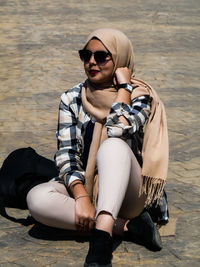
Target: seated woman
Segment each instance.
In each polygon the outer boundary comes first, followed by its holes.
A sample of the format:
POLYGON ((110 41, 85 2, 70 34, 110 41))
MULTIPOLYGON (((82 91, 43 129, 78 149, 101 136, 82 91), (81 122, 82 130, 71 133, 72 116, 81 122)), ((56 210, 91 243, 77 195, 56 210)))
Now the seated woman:
POLYGON ((55 156, 55 161, 60 171, 59 176, 47 183, 41 184, 35 187, 28 193, 27 202, 30 211, 33 217, 40 222, 47 225, 60 228, 83 231, 91 231, 90 247, 84 266, 111 266, 112 252, 112 234, 124 235, 128 239, 143 245, 154 252, 163 248, 159 234, 148 213, 143 211, 145 207, 149 206, 161 197, 167 174, 168 160, 168 144, 166 119, 163 105, 156 93, 149 85, 133 77, 134 58, 132 46, 130 40, 120 31, 106 28, 97 30, 90 34, 82 50, 79 51, 80 58, 83 62, 85 72, 88 79, 62 94, 60 104, 57 136, 58 140, 58 151, 55 156))

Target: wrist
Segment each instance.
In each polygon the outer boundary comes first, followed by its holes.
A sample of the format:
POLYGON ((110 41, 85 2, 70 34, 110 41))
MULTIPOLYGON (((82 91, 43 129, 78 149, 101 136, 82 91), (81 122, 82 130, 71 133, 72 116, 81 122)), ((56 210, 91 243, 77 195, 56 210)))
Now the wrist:
POLYGON ((88 194, 81 180, 76 180, 72 182, 70 186, 70 188, 71 196, 75 198, 81 195, 86 195, 88 194))
POLYGON ((75 201, 79 200, 77 199, 86 198, 90 198, 89 194, 84 194, 86 195, 80 195, 76 197, 75 196, 75 201))
POLYGON ((123 89, 129 92, 130 93, 132 93, 133 89, 133 85, 132 87, 131 83, 120 83, 119 85, 118 83, 117 90, 123 89))
POLYGON ((76 180, 72 182, 69 187, 71 193, 74 194, 74 191, 78 190, 79 188, 83 186, 83 184, 81 180, 76 180))
POLYGON ((71 189, 73 191, 75 187, 79 185, 83 185, 82 181, 78 180, 79 181, 75 181, 73 184, 72 182, 71 189))

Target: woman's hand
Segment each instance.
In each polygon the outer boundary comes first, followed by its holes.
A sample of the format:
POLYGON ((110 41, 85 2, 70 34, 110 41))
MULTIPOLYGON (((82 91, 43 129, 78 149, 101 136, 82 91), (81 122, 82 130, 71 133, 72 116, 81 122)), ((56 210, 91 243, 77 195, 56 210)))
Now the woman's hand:
POLYGON ((93 228, 94 228, 95 221, 94 220, 96 214, 96 210, 92 204, 88 194, 83 185, 81 181, 77 180, 75 180, 70 186, 70 188, 71 192, 76 200, 75 205, 75 222, 78 230, 90 230, 93 228))
MULTIPOLYGON (((114 85, 118 87, 117 89, 118 92, 116 97, 115 102, 122 102, 130 105, 131 99, 131 94, 130 92, 123 88, 117 86, 124 83, 131 83, 131 76, 132 74, 131 70, 126 67, 122 67, 124 68, 117 68, 116 72, 115 70, 114 81, 114 85)), ((126 121, 126 119, 122 117, 122 122, 128 125, 128 121, 126 121)))
POLYGON ((75 208, 75 219, 76 225, 78 230, 85 230, 85 231, 93 229, 95 224, 94 217, 95 219, 96 210, 92 204, 90 200, 89 196, 85 196, 87 197, 78 198, 76 201, 75 208))
POLYGON ((131 83, 131 77, 132 73, 131 70, 126 67, 120 67, 122 68, 117 68, 115 72, 114 78, 114 82, 115 86, 119 85, 120 84, 127 83, 131 83))
MULTIPOLYGON (((131 101, 131 93, 124 89, 125 88, 121 88, 118 85, 126 83, 131 83, 131 77, 132 73, 131 70, 126 67, 122 67, 116 69, 113 82, 114 82, 114 84, 117 88, 118 92, 116 98, 115 97, 115 102, 122 102, 126 104, 130 105, 131 101)), ((124 125, 130 125, 128 120, 123 116, 120 116, 119 119, 124 125)))

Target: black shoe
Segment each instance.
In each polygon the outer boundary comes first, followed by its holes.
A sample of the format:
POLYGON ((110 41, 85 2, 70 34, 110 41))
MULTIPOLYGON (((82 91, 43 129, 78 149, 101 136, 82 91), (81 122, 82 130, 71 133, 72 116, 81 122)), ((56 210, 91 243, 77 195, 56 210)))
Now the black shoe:
POLYGON ((128 231, 124 232, 125 239, 144 246, 148 249, 152 251, 160 251, 162 248, 162 243, 160 235, 149 214, 146 210, 145 212, 134 218, 130 220, 130 221, 127 225, 128 231))
POLYGON ((84 267, 95 267, 99 266, 104 267, 110 267, 112 266, 111 262, 112 258, 112 238, 109 233, 101 230, 95 229, 92 232, 92 233, 89 246, 89 250, 84 264, 84 267))

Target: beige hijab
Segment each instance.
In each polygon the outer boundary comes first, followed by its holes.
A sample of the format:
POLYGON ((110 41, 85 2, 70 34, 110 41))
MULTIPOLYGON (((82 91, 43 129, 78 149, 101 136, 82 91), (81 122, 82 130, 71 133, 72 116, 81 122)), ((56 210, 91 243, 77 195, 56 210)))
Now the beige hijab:
MULTIPOLYGON (((143 163, 142 170, 142 181, 139 195, 144 193, 148 196, 145 205, 148 206, 161 197, 167 176, 168 164, 168 136, 165 110, 163 104, 154 89, 144 82, 133 77, 132 77, 131 82, 134 88, 131 99, 144 95, 149 95, 152 100, 151 113, 145 128, 144 138, 142 152, 143 163)), ((114 86, 112 85, 106 88, 94 88, 87 79, 84 86, 82 89, 82 102, 85 110, 96 119, 93 136, 86 169, 86 189, 91 196, 95 204, 98 192, 96 185, 97 178, 96 159, 97 152, 100 145, 107 137, 107 132, 104 126, 106 117, 109 113, 112 104, 116 98, 117 92, 114 86)), ((128 67, 133 73, 134 59, 133 49, 130 40, 120 31, 113 29, 106 28, 97 30, 89 35, 86 41, 84 48, 93 37, 98 38, 103 44, 107 50, 111 52, 114 65, 114 71, 120 67, 128 67)))

